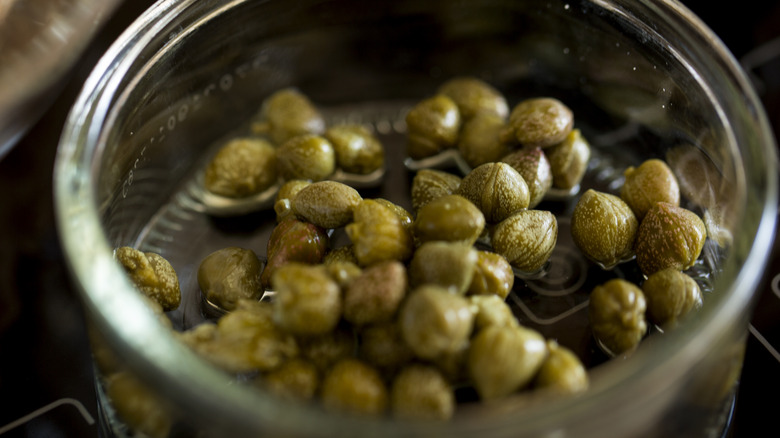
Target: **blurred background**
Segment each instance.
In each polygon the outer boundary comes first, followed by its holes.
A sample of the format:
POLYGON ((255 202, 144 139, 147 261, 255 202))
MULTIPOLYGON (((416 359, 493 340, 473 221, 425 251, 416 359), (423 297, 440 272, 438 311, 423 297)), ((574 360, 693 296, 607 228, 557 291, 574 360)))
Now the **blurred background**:
MULTIPOLYGON (((153 2, 146 0, 111 1, 103 0, 0 0, 0 407, 0 437, 98 437, 97 414, 90 357, 78 298, 70 285, 54 224, 52 200, 52 169, 59 136, 69 110, 95 63, 117 36, 153 2), (43 58, 24 70, 14 69, 21 55, 43 58), (57 4, 56 10, 43 15, 34 9, 48 3, 57 4), (24 78, 36 83, 28 89, 24 78)), ((765 403, 765 398, 780 391, 780 245, 778 238, 760 286, 761 297, 751 324, 744 367, 731 423, 721 436, 739 438, 780 434, 780 425, 774 403, 765 403)), ((745 1, 725 7, 701 0, 683 1, 714 30, 749 74, 764 104, 776 134, 780 131, 780 1, 745 1)))

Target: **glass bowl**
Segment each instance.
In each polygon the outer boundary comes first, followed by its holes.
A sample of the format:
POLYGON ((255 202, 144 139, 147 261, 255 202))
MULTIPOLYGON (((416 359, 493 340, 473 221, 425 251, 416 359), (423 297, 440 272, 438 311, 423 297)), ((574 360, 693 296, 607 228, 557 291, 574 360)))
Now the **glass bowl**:
POLYGON ((719 436, 726 430, 741 367, 748 322, 776 224, 777 192, 775 144, 763 110, 744 73, 717 37, 685 7, 674 1, 394 1, 183 1, 159 1, 120 36, 94 68, 71 112, 59 145, 54 182, 56 209, 61 239, 93 333, 102 426, 107 437, 132 434, 104 392, 106 379, 120 368, 141 381, 167 410, 163 428, 150 434, 177 436, 434 436, 592 437, 719 436), (216 145, 227 137, 245 133, 265 98, 277 90, 293 86, 314 101, 329 123, 356 122, 372 129, 385 146, 387 167, 381 185, 361 191, 364 198, 385 198, 411 210, 409 191, 414 171, 406 164, 406 112, 446 80, 456 76, 476 76, 500 90, 512 105, 527 97, 549 96, 562 100, 574 111, 575 125, 591 143, 592 155, 585 178, 576 191, 544 202, 537 207, 555 212, 559 226, 557 247, 541 275, 517 277, 508 301, 520 321, 575 351, 590 369, 590 389, 575 396, 539 401, 525 393, 494 403, 463 402, 451 421, 423 423, 337 415, 307 405, 284 402, 212 367, 178 341, 171 331, 188 329, 209 319, 198 289, 196 267, 207 254, 226 246, 249 247, 262 258, 276 217, 271 209, 228 218, 209 215, 197 194, 198 173, 216 145), (704 291, 704 306, 673 331, 655 328, 632 355, 609 359, 592 339, 586 310, 591 289, 614 276, 641 282, 644 278, 631 260, 607 271, 587 260, 572 242, 568 219, 580 194, 590 188, 618 194, 625 169, 650 158, 664 158, 676 172, 685 205, 706 220, 708 238, 698 262, 688 272, 704 291), (162 254, 177 271, 183 296, 181 306, 161 321, 142 299, 112 255, 122 245, 162 254))

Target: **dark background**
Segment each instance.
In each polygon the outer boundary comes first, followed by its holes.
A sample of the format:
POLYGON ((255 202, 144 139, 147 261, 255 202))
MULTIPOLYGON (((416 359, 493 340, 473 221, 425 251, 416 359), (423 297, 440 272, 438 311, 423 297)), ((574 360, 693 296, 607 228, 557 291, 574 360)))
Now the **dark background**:
MULTIPOLYGON (((92 420, 98 420, 90 359, 78 300, 70 285, 54 225, 51 175, 57 142, 68 110, 97 59, 122 30, 152 2, 136 0, 122 4, 52 97, 50 108, 14 149, 0 161, 0 432, 21 418, 24 424, 2 433, 1 437, 97 437, 97 428, 76 407, 82 405, 92 420), (26 416, 59 400, 62 404, 28 421, 23 421, 26 416)), ((731 427, 723 435, 735 438, 778 435, 776 394, 780 394, 780 361, 776 352, 780 347, 780 294, 777 283, 780 278, 780 245, 775 241, 775 249, 761 284, 762 296, 751 325, 746 358, 731 427)), ((780 44, 780 2, 729 2, 727 8, 710 1, 691 0, 685 3, 707 23, 741 62, 751 59, 757 48, 780 44)), ((776 132, 780 132, 780 54, 749 69, 776 132)))

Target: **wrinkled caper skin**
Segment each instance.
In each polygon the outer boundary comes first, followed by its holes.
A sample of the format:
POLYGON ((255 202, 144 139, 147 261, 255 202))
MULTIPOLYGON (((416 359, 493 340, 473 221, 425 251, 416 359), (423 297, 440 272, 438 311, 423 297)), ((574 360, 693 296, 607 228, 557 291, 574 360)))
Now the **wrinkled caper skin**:
POLYGON ((553 181, 553 177, 549 160, 541 148, 522 148, 509 153, 501 158, 501 161, 511 165, 522 176, 528 187, 529 193, 529 209, 536 207, 544 198, 552 186, 553 181))
POLYGON ((623 261, 630 259, 634 254, 634 244, 639 226, 637 219, 630 207, 620 198, 611 194, 589 189, 579 199, 573 211, 571 219, 571 231, 574 242, 584 255, 604 268, 608 269, 623 261))
POLYGON ((538 389, 544 389, 557 395, 565 395, 579 393, 585 391, 589 385, 589 377, 586 368, 578 357, 569 349, 560 345, 555 340, 547 340, 548 355, 542 364, 534 380, 534 386, 538 389))
POLYGON ((647 315, 650 321, 664 328, 673 328, 680 319, 684 317, 690 312, 701 308, 703 301, 701 289, 696 281, 686 274, 674 268, 665 268, 650 275, 641 286, 647 302, 647 315))
POLYGON ((219 195, 232 198, 243 198, 261 192, 272 186, 278 180, 276 150, 269 142, 258 138, 237 138, 229 141, 218 150, 207 166, 204 175, 204 185, 209 192, 219 195))
POLYGON ((198 284, 206 300, 221 309, 228 311, 234 310, 239 300, 244 299, 259 299, 263 291, 261 280, 262 264, 255 253, 250 249, 235 247, 226 247, 213 252, 201 261, 197 274, 198 284))
POLYGON ((644 274, 648 276, 662 269, 671 267, 681 271, 692 267, 701 253, 707 236, 705 224, 698 215, 687 209, 662 202, 658 202, 649 210, 638 229, 635 246, 638 265, 644 274))
POLYGON ((325 334, 333 330, 341 318, 342 314, 342 300, 340 287, 328 274, 325 268, 320 265, 308 265, 292 262, 279 267, 271 278, 271 284, 276 293, 274 301, 274 321, 277 326, 290 333, 301 336, 313 336, 325 334))
POLYGON ((457 104, 449 97, 440 94, 420 101, 406 114, 407 133, 407 155, 413 159, 419 159, 435 155, 445 149, 455 147, 461 124, 461 116, 457 104))
POLYGON ((572 130, 574 122, 573 114, 571 110, 559 100, 554 98, 543 97, 523 100, 514 107, 509 116, 508 126, 504 134, 505 141, 515 140, 525 147, 538 147, 542 148, 549 147, 562 142, 572 130))
POLYGON ((133 430, 153 438, 167 438, 173 425, 174 419, 169 406, 167 406, 163 398, 131 373, 122 371, 114 374, 106 378, 105 387, 106 395, 119 418, 133 430))
POLYGON ((393 380, 390 392, 390 403, 393 416, 398 419, 420 421, 439 421, 451 419, 455 410, 455 398, 453 389, 441 373, 435 367, 419 364, 411 364, 400 371, 393 380))
POLYGON ((317 181, 324 180, 336 170, 336 155, 332 144, 322 136, 316 135, 302 135, 290 139, 281 144, 277 150, 277 159, 280 175, 286 180, 299 179, 317 181))
POLYGON ((259 114, 259 118, 252 126, 253 131, 257 134, 267 135, 276 146, 280 145, 292 138, 300 135, 311 134, 319 135, 324 133, 326 125, 322 116, 310 99, 298 90, 291 88, 286 88, 273 93, 264 101, 259 114))
POLYGON ((491 241, 494 250, 505 258, 513 266, 521 271, 530 273, 540 270, 550 258, 557 243, 558 231, 558 224, 555 215, 548 211, 540 210, 522 210, 505 219, 492 230, 491 241))
POLYGON ((266 251, 267 261, 266 266, 261 275, 261 282, 264 288, 268 288, 273 274, 279 267, 291 262, 299 262, 309 264, 316 264, 321 262, 327 251, 329 243, 329 239, 326 229, 293 217, 284 219, 275 226, 269 238, 266 251))
POLYGON ((372 367, 357 359, 349 358, 340 361, 333 366, 324 377, 321 389, 321 397, 324 408, 330 411, 357 415, 378 416, 385 413, 389 405, 389 397, 388 390, 378 371, 372 367))
POLYGON ((412 290, 402 306, 399 316, 399 324, 403 338, 414 352, 416 356, 422 359, 433 359, 460 351, 467 345, 472 329, 474 316, 469 302, 466 298, 455 294, 440 286, 432 285, 424 285, 412 290))
POLYGON ((591 154, 590 145, 578 129, 573 129, 565 138, 562 142, 546 149, 545 152, 549 160, 553 179, 553 187, 565 190, 569 190, 579 185, 586 173, 591 154))
POLYGON ((504 299, 494 294, 490 295, 475 295, 469 296, 469 301, 471 302, 475 316, 474 323, 474 330, 477 331, 493 325, 502 326, 516 326, 518 322, 511 309, 504 299))
POLYGON ((479 208, 463 196, 455 194, 437 198, 419 209, 413 225, 414 236, 422 243, 429 241, 442 241, 461 242, 471 245, 479 238, 486 226, 485 216, 479 208))
POLYGON ((467 291, 468 295, 497 295, 502 299, 506 299, 513 287, 515 275, 511 265, 504 256, 494 252, 481 250, 477 250, 477 261, 474 267, 474 271, 471 283, 467 291))
POLYGON ((360 193, 350 186, 336 181, 318 181, 301 188, 295 196, 292 203, 295 214, 306 221, 325 229, 340 228, 352 222, 354 209, 362 200, 360 193))
POLYGON ((412 288, 427 284, 437 285, 445 288, 456 294, 464 295, 471 284, 478 257, 477 251, 472 246, 457 242, 435 241, 430 241, 422 244, 415 252, 409 264, 409 281, 412 288))
POLYGON ((616 278, 594 288, 590 296, 589 308, 589 319, 593 334, 601 347, 609 354, 615 356, 621 355, 631 352, 637 347, 647 331, 647 325, 645 317, 646 307, 646 301, 642 290, 633 283, 619 278, 616 278))
POLYGON ((413 215, 407 210, 403 207, 393 202, 383 198, 374 198, 374 201, 389 208, 394 212, 401 222, 402 226, 411 232, 414 219, 413 215))
POLYGON ((337 167, 346 172, 358 174, 368 174, 384 167, 385 155, 384 147, 377 137, 370 131, 362 125, 339 125, 328 128, 323 136, 330 141, 335 150, 337 167))
POLYGON ((509 113, 509 109, 506 99, 496 88, 484 81, 474 77, 455 77, 444 82, 438 89, 438 93, 449 97, 456 103, 464 120, 469 119, 481 114, 488 114, 496 117, 504 121, 509 113))
POLYGON ((636 168, 630 167, 624 171, 625 180, 620 193, 621 198, 631 207, 640 222, 652 206, 657 202, 665 202, 679 207, 680 197, 680 191, 677 179, 671 169, 664 161, 657 159, 648 159, 636 168))
POLYGON ((505 123, 504 119, 493 114, 479 114, 464 122, 458 140, 457 147, 462 157, 470 167, 474 168, 485 163, 498 161, 511 151, 511 146, 501 140, 501 133, 505 127, 505 123))
POLYGON ((360 326, 391 321, 395 316, 402 300, 406 296, 407 282, 406 266, 400 262, 393 260, 375 264, 367 268, 347 286, 343 296, 344 306, 343 313, 344 319, 356 326, 360 326))
POLYGON ((385 204, 371 199, 363 199, 356 207, 354 213, 354 222, 345 227, 346 232, 352 243, 354 252, 360 266, 365 267, 384 261, 392 260, 405 261, 410 257, 413 251, 413 237, 410 229, 404 224, 404 220, 391 208, 385 204))
POLYGON ((293 200, 296 194, 305 187, 311 184, 311 181, 305 180, 295 179, 284 182, 280 187, 276 195, 273 208, 276 214, 277 222, 281 222, 284 219, 294 214, 293 205, 293 200))
POLYGON ((403 338, 398 324, 396 320, 390 322, 370 325, 363 328, 360 333, 359 353, 359 357, 363 360, 386 373, 386 374, 391 375, 403 366, 411 362, 414 357, 414 353, 403 338))
POLYGON ((461 183, 461 177, 445 171, 433 169, 422 169, 417 172, 413 178, 411 186, 411 197, 412 207, 415 212, 431 201, 447 195, 454 194, 461 183))
POLYGON ((481 399, 490 400, 506 396, 525 387, 532 381, 548 353, 544 337, 536 331, 519 325, 515 326, 508 326, 490 325, 479 331, 472 340, 468 353, 467 364, 468 372, 481 399))
POLYGON ((158 254, 150 252, 143 252, 127 246, 116 248, 115 257, 129 275, 131 281, 145 296, 158 303, 164 311, 170 311, 179 307, 181 300, 181 292, 178 277, 174 269, 166 259, 158 254))
POLYGON ((530 193, 527 185, 520 173, 507 163, 499 162, 491 162, 476 167, 463 178, 456 193, 466 198, 479 208, 484 215, 487 222, 494 224, 503 220, 518 211, 528 207, 530 199, 530 193))
POLYGON ((300 402, 312 400, 315 396, 319 385, 319 374, 317 368, 308 361, 297 358, 284 363, 278 368, 273 370, 259 378, 257 382, 260 387, 283 399, 300 402))

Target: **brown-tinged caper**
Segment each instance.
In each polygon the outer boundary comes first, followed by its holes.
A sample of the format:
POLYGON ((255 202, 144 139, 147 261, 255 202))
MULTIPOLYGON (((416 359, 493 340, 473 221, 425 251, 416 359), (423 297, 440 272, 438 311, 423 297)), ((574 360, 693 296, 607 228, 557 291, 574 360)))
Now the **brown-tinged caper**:
POLYGON ((171 409, 160 395, 131 373, 123 371, 108 376, 105 382, 106 395, 119 418, 135 432, 154 438, 164 438, 168 437, 174 421, 171 409))
POLYGON ((455 77, 444 82, 437 90, 439 94, 445 95, 452 99, 457 105, 464 120, 474 117, 480 114, 489 114, 497 117, 503 120, 508 116, 509 110, 508 105, 505 98, 496 88, 484 81, 474 77, 455 77))
POLYGON ((236 247, 226 247, 213 252, 200 262, 197 274, 198 285, 206 300, 221 309, 229 311, 234 310, 240 299, 259 299, 263 292, 261 281, 262 264, 253 250, 236 247))
POLYGON ((419 364, 411 364, 400 371, 393 381, 390 390, 391 409, 394 417, 398 419, 427 421, 436 420, 446 420, 451 418, 455 410, 455 398, 453 389, 441 373, 435 367, 419 364))
POLYGON ((293 200, 296 194, 302 189, 311 183, 311 181, 305 180, 295 179, 284 182, 280 187, 276 195, 274 205, 273 207, 276 214, 277 222, 281 222, 285 218, 294 213, 293 208, 293 200))
POLYGON ((494 294, 489 295, 473 295, 468 297, 473 307, 475 313, 474 326, 474 330, 477 331, 492 325, 505 326, 513 326, 519 324, 511 309, 504 299, 494 294))
POLYGON ((532 381, 548 353, 544 337, 534 330, 519 325, 513 326, 490 325, 477 332, 471 342, 468 354, 467 363, 468 372, 480 397, 484 400, 490 400, 506 396, 525 387, 532 381))
POLYGON ((702 307, 702 292, 697 282, 686 274, 674 268, 665 268, 650 275, 641 286, 646 299, 647 309, 647 315, 651 322, 665 328, 673 327, 678 321, 690 312, 702 307))
POLYGON ((411 256, 413 249, 413 243, 412 234, 395 210, 382 203, 369 199, 363 199, 354 210, 354 222, 345 227, 346 232, 352 243, 354 252, 359 264, 364 267, 383 261, 394 260, 405 261, 411 256))
POLYGON ((633 210, 638 220, 642 220, 649 209, 657 202, 665 202, 679 207, 680 195, 679 185, 676 178, 672 171, 664 161, 657 159, 650 159, 645 161, 638 167, 630 167, 624 171, 625 181, 621 189, 620 196, 633 210))
POLYGON ((529 189, 529 209, 537 206, 543 199, 552 186, 553 182, 553 177, 550 162, 546 155, 541 148, 522 148, 512 152, 504 156, 501 161, 510 165, 521 174, 529 189))
POLYGON ((328 274, 325 268, 321 265, 307 265, 295 262, 291 262, 277 268, 271 278, 271 284, 276 293, 273 303, 274 307, 274 322, 282 329, 295 335, 308 336, 322 335, 334 329, 342 316, 342 305, 341 290, 339 286, 328 274))
POLYGON ((400 262, 393 260, 375 264, 368 267, 347 286, 343 297, 344 303, 343 316, 345 320, 357 326, 390 321, 395 317, 398 308, 406 293, 407 285, 406 267, 400 262))
POLYGON ((353 221, 353 211, 362 198, 358 191, 348 185, 334 181, 319 181, 302 188, 295 196, 293 200, 293 209, 295 214, 309 222, 322 228, 330 229, 342 227, 353 221))
POLYGON ((281 144, 277 149, 277 160, 280 174, 285 180, 298 179, 317 181, 324 180, 336 170, 335 152, 331 143, 323 137, 318 135, 302 135, 290 139, 281 144))
POLYGON ((492 230, 491 241, 494 250, 505 258, 511 265, 524 272, 535 272, 542 268, 550 258, 557 242, 558 232, 558 224, 555 215, 548 211, 540 210, 521 210, 502 221, 492 230))
POLYGON ((514 107, 510 114, 507 129, 504 135, 505 140, 514 140, 526 147, 538 147, 545 148, 562 142, 571 131, 574 123, 573 113, 567 106, 558 99, 547 97, 525 99, 514 107))
POLYGON ((413 178, 411 186, 411 197, 412 207, 415 212, 428 203, 433 200, 448 195, 454 194, 461 183, 461 177, 445 171, 433 169, 422 169, 417 172, 413 178))
POLYGON ((544 389, 560 395, 564 395, 578 393, 586 390, 589 385, 589 377, 585 367, 577 355, 573 353, 570 349, 560 345, 555 340, 547 340, 548 355, 542 364, 534 380, 534 384, 537 389, 544 389))
POLYGON ((242 198, 258 193, 272 186, 278 179, 275 148, 267 141, 257 138, 236 138, 229 141, 219 149, 207 166, 204 175, 204 185, 208 191, 218 195, 233 198, 242 198))
POLYGON ((328 128, 323 136, 330 141, 335 150, 337 166, 343 171, 358 174, 368 174, 379 169, 384 166, 385 154, 384 147, 377 137, 370 131, 362 125, 339 125, 328 128))
POLYGON ((294 358, 284 363, 278 368, 273 370, 257 379, 258 386, 283 399, 294 401, 308 401, 313 399, 319 386, 319 373, 316 367, 311 363, 305 360, 298 358, 294 358))
POLYGON ((385 323, 377 324, 364 327, 360 332, 359 357, 368 363, 389 374, 393 373, 401 367, 411 361, 414 357, 414 353, 403 338, 397 321, 393 321, 385 323))
POLYGON ((630 259, 634 254, 633 246, 635 241, 639 224, 631 208, 619 197, 611 194, 589 189, 579 199, 573 211, 571 219, 571 230, 573 239, 578 248, 590 259, 608 269, 623 261, 630 259))
POLYGON ((301 337, 298 340, 301 356, 316 366, 318 370, 322 373, 328 370, 336 363, 342 359, 355 356, 356 348, 356 339, 354 331, 348 325, 338 324, 335 329, 321 335, 301 337))
POLYGON ((346 358, 335 364, 324 377, 321 389, 321 397, 323 405, 327 410, 342 413, 360 415, 378 416, 384 414, 388 407, 389 401, 388 391, 378 371, 362 361, 351 358, 346 358))
POLYGON ((461 242, 468 244, 473 244, 479 238, 486 226, 485 216, 472 202, 462 196, 454 194, 441 197, 430 202, 420 209, 413 225, 414 235, 421 243, 438 240, 443 241, 461 242))
POLYGON ((527 208, 530 200, 529 188, 520 173, 507 163, 499 162, 493 162, 480 165, 464 176, 456 193, 468 199, 482 211, 487 222, 494 224, 503 220, 515 212, 527 208))
POLYGON ((447 289, 456 294, 464 295, 471 283, 478 257, 476 249, 472 246, 458 242, 434 241, 429 241, 422 244, 415 252, 409 264, 409 279, 410 287, 415 288, 422 285, 429 284, 437 285, 447 289))
POLYGON ((127 246, 117 248, 114 256, 128 274, 132 283, 146 296, 160 305, 164 311, 174 310, 179 307, 181 300, 181 292, 178 277, 172 265, 161 255, 151 252, 143 252, 127 246))
POLYGON ((587 170, 591 154, 590 145, 582 135, 579 129, 573 129, 562 142, 544 150, 550 162, 551 170, 553 177, 553 187, 560 189, 569 190, 577 186, 582 180, 587 170))
POLYGON ((279 145, 296 136, 308 134, 320 134, 324 133, 326 125, 324 120, 319 111, 306 95, 293 88, 285 88, 274 93, 264 100, 258 119, 252 125, 252 129, 255 134, 267 135, 275 145, 279 145))
POLYGON ((455 294, 440 286, 432 285, 424 285, 413 290, 403 304, 399 314, 399 324, 403 338, 413 351, 417 357, 424 359, 434 359, 443 355, 457 352, 467 345, 472 329, 474 315, 467 299, 455 294))
POLYGON ((659 270, 670 267, 680 270, 685 270, 693 266, 701 253, 707 236, 705 225, 699 216, 687 209, 663 202, 657 202, 648 212, 639 227, 635 246, 638 265, 644 274, 648 276, 659 270))
POLYGON ((646 301, 642 290, 633 283, 619 278, 616 278, 594 288, 591 294, 588 307, 589 311, 589 319, 593 334, 599 344, 609 355, 621 355, 636 349, 647 330, 647 325, 645 317, 646 307, 646 301))
POLYGON ((497 295, 502 299, 506 299, 513 287, 515 275, 512 267, 505 257, 497 253, 489 251, 477 250, 477 259, 472 280, 467 291, 468 295, 497 295))
POLYGON ((478 114, 464 122, 458 140, 457 147, 461 155, 468 165, 473 168, 485 163, 498 161, 511 150, 511 146, 501 140, 500 135, 504 128, 505 124, 504 119, 493 114, 478 114))
POLYGON ((320 263, 326 254, 329 243, 329 238, 326 230, 313 224, 293 218, 285 218, 275 226, 268 240, 266 253, 267 259, 267 264, 261 275, 261 282, 264 288, 268 288, 271 277, 277 268, 290 262, 298 262, 310 264, 320 263))
POLYGON ((461 124, 461 116, 457 104, 450 98, 441 94, 423 100, 416 104, 408 113, 405 118, 407 126, 407 152, 408 156, 414 159, 419 159, 435 155, 441 151, 455 146, 461 124))

